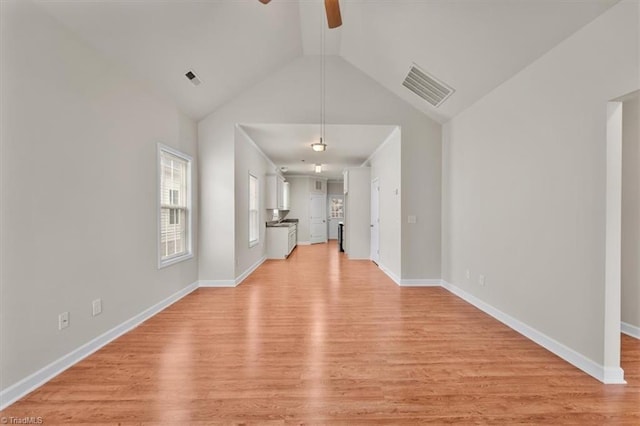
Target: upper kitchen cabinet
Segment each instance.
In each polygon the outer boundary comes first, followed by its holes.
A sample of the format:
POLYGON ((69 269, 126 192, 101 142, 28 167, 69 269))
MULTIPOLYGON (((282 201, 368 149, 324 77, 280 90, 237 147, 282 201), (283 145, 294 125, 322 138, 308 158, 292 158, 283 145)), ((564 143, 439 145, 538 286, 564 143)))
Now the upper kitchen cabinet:
POLYGON ((283 192, 282 190, 283 198, 283 209, 286 210, 290 210, 290 186, 289 182, 284 181, 286 182, 283 182, 283 192))
MULTIPOLYGON (((266 200, 265 209, 275 209, 284 210, 288 209, 288 206, 285 207, 285 182, 283 177, 279 175, 266 175, 266 200)), ((287 195, 287 205, 288 203, 288 193, 287 195)))

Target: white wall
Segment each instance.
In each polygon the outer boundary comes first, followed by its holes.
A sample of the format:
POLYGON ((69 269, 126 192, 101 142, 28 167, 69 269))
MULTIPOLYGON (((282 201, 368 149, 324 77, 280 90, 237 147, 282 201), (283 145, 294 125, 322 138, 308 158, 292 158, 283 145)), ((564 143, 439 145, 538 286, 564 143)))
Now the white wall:
POLYGON ((623 103, 623 126, 622 133, 623 137, 622 166, 622 267, 621 271, 622 277, 622 321, 636 327, 640 327, 640 107, 640 97, 637 92, 633 98, 623 103))
POLYGON ((224 281, 235 280, 235 162, 234 158, 235 142, 235 123, 230 123, 228 127, 220 128, 213 119, 198 122, 198 150, 200 169, 199 179, 200 185, 200 211, 199 266, 199 279, 204 281, 209 280, 219 280, 224 281), (204 163, 210 166, 203 167, 204 163))
MULTIPOLYGON (((417 224, 402 226, 402 273, 404 278, 440 278, 441 150, 441 126, 395 96, 363 73, 339 57, 326 57, 326 122, 330 124, 396 124, 402 127, 402 183, 406 196, 402 197, 403 218, 410 214, 418 216, 417 224)), ((233 136, 235 123, 281 123, 300 124, 317 123, 320 115, 320 85, 308 83, 319 79, 320 61, 318 57, 301 57, 248 90, 199 122, 199 152, 201 165, 202 217, 200 278, 204 280, 213 279, 224 279, 233 275, 233 254, 228 242, 233 240, 234 228, 228 224, 233 221, 232 192, 226 188, 233 179, 233 136)))
MULTIPOLYGON (((135 81, 29 2, 1 2, 1 127, 2 162, 1 251, 0 388, 4 389, 196 281, 197 258, 157 270, 157 184, 156 143, 161 142, 196 157, 196 126, 170 103, 135 81), (70 311, 70 327, 58 332, 58 313, 70 311), (103 314, 91 317, 91 301, 96 298, 103 298, 103 314)), ((193 220, 197 236, 197 214, 193 220)))
POLYGON ((245 132, 236 127, 235 138, 234 174, 235 194, 235 255, 236 259, 235 278, 239 277, 248 270, 266 257, 266 245, 265 241, 266 227, 266 173, 275 174, 276 166, 269 160, 263 154, 247 136, 245 132), (249 248, 249 173, 259 178, 259 204, 260 224, 259 241, 257 245, 249 248))
POLYGON ((379 265, 397 277, 401 276, 401 225, 402 220, 401 211, 401 190, 401 130, 397 128, 389 137, 382 148, 370 159, 371 173, 371 182, 378 177, 380 186, 379 197, 379 217, 380 221, 379 230, 379 265))
POLYGON ((344 193, 343 192, 344 185, 343 181, 328 181, 327 184, 327 193, 330 194, 340 195, 344 193))
POLYGON ((309 177, 291 177, 287 176, 286 181, 290 183, 290 211, 286 218, 287 219, 297 219, 299 220, 297 228, 297 242, 306 244, 310 242, 310 222, 309 199, 309 177))
POLYGON ((370 259, 370 225, 371 211, 370 207, 371 191, 371 171, 370 167, 359 167, 357 168, 348 168, 348 192, 345 196, 345 226, 344 230, 345 234, 345 251, 349 259, 370 259))
POLYGON ((446 125, 444 138, 443 213, 443 268, 444 279, 601 365, 604 361, 605 203, 606 127, 607 101, 638 88, 638 2, 622 2, 559 45, 446 125), (478 286, 478 274, 486 274, 486 287, 478 286), (467 269, 472 273, 470 281, 464 276, 467 269))

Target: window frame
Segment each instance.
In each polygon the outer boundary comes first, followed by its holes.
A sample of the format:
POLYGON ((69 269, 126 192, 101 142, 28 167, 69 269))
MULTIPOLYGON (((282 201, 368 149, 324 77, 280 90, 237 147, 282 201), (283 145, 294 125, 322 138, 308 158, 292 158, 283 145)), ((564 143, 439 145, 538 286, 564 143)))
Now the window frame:
POLYGON ((190 259, 194 257, 193 248, 193 219, 192 196, 193 191, 192 180, 193 158, 189 155, 166 145, 159 143, 157 145, 157 180, 156 184, 157 190, 156 217, 157 215, 157 250, 158 270, 174 264, 190 259), (163 153, 175 156, 186 162, 185 221, 186 230, 185 235, 185 252, 163 258, 162 251, 162 159, 163 153))
POLYGON ((247 210, 248 218, 248 240, 249 248, 255 247, 259 244, 260 240, 260 181, 258 177, 250 172, 248 174, 248 206, 247 210), (251 213, 252 211, 251 206, 252 202, 251 197, 251 184, 252 178, 255 179, 255 200, 257 216, 256 231, 256 239, 254 240, 251 239, 252 218, 251 213))

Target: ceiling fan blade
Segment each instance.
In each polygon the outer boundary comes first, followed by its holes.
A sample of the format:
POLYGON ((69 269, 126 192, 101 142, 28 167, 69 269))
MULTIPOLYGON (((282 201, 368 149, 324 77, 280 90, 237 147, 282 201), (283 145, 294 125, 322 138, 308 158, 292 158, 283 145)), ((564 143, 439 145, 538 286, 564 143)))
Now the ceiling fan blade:
POLYGON ((328 25, 330 29, 336 28, 342 25, 342 21, 339 3, 339 0, 325 0, 325 6, 327 18, 328 25))
POLYGON ((263 4, 267 4, 272 0, 258 0, 263 4))

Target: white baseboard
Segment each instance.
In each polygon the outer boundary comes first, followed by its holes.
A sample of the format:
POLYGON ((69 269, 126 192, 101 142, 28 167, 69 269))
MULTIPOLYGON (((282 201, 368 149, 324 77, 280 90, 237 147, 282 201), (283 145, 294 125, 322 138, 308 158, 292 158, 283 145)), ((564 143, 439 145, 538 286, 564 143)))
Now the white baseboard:
POLYGON ((621 322, 621 332, 631 337, 633 337, 637 339, 640 339, 640 327, 635 326, 625 322, 621 322))
POLYGON ((382 264, 378 262, 378 267, 392 280, 398 285, 401 285, 401 279, 387 268, 382 264))
POLYGON ((201 280, 197 282, 198 286, 198 287, 205 288, 215 288, 232 287, 236 287, 236 281, 234 280, 201 280))
POLYGON ((198 283, 192 283, 184 288, 126 321, 72 351, 60 358, 0 392, 0 411, 7 407, 80 361, 92 354, 117 338, 131 330, 198 288, 198 283))
POLYGON ((259 261, 252 265, 235 279, 233 280, 202 280, 198 281, 198 286, 204 288, 214 288, 237 287, 241 283, 252 273, 268 259, 266 257, 262 257, 259 261))
POLYGON ((236 278, 235 282, 235 286, 239 285, 252 273, 267 260, 266 255, 259 260, 242 273, 241 275, 236 278))
POLYGON ((438 287, 442 286, 443 281, 440 279, 403 279, 399 277, 394 273, 382 264, 378 262, 378 267, 391 279, 399 286, 406 287, 438 287))
POLYGON ((408 287, 442 287, 442 280, 438 279, 402 279, 398 285, 408 287))
POLYGON ((309 241, 306 241, 302 242, 297 242, 297 245, 305 246, 307 245, 311 245, 311 242, 309 241))
POLYGON ((606 367, 590 359, 546 335, 524 323, 497 309, 465 291, 443 280, 442 286, 452 293, 526 337, 588 374, 600 381, 606 384, 625 384, 623 369, 619 368, 606 367))

